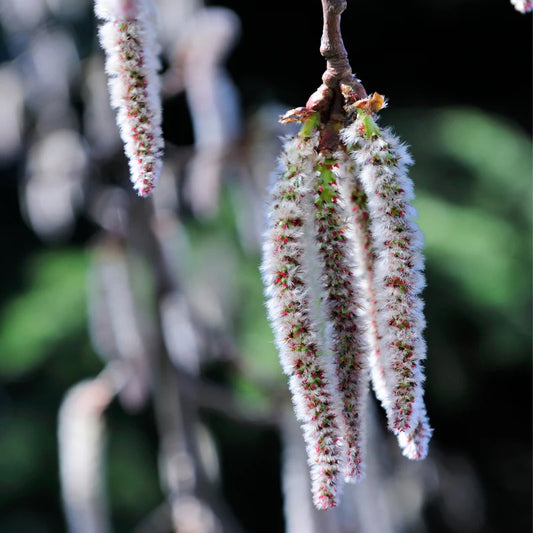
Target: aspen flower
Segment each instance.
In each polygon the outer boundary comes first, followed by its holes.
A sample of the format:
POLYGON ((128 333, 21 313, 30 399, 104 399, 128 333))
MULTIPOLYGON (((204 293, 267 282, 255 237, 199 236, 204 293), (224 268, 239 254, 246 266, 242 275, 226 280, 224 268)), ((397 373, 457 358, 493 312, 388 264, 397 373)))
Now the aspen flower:
MULTIPOLYGON (((388 411, 391 400, 381 346, 381 339, 378 328, 378 314, 376 294, 374 284, 374 274, 375 252, 370 227, 370 215, 368 209, 368 200, 360 179, 360 165, 351 158, 346 158, 339 166, 337 172, 342 190, 342 195, 346 200, 348 236, 354 257, 354 272, 356 276, 361 300, 358 311, 359 327, 364 338, 362 342, 366 348, 367 365, 370 372, 372 387, 377 398, 381 403, 386 411, 388 411)), ((346 129, 343 133, 348 136, 350 130, 346 129)), ((349 144, 348 149, 353 148, 349 144)))
POLYGON ((400 447, 404 456, 412 460, 422 460, 427 456, 428 450, 428 445, 432 435, 433 431, 429 424, 429 421, 426 412, 425 406, 421 406, 421 411, 419 417, 419 419, 411 433, 400 432, 397 437, 400 447))
POLYGON ((112 107, 117 110, 117 121, 124 144, 124 149, 129 161, 130 175, 134 188, 140 196, 148 196, 156 185, 161 171, 163 142, 161 123, 160 83, 158 75, 159 63, 158 57, 159 49, 152 30, 155 25, 154 7, 151 0, 95 0, 95 14, 105 22, 99 30, 100 43, 106 54, 106 70, 109 77, 109 87, 112 107))
POLYGON ((309 187, 314 175, 315 158, 318 135, 310 131, 306 123, 300 133, 294 137, 286 139, 279 163, 279 176, 271 192, 269 225, 263 250, 262 272, 266 290, 268 313, 273 328, 283 370, 289 377, 289 384, 297 417, 302 423, 311 473, 313 499, 317 508, 326 509, 337 506, 338 498, 338 481, 342 468, 342 460, 339 451, 342 441, 339 423, 339 411, 334 370, 322 346, 320 326, 313 315, 314 301, 309 253, 312 242, 310 223, 312 206, 309 187))
POLYGON ((305 108, 294 108, 282 117, 281 122, 304 122, 300 134, 286 140, 280 163, 280 172, 272 190, 269 229, 263 251, 262 271, 268 310, 284 371, 289 377, 296 414, 302 423, 311 472, 313 499, 318 508, 325 509, 337 505, 339 476, 347 482, 360 481, 364 475, 365 410, 369 377, 387 415, 389 427, 395 434, 405 457, 416 460, 425 458, 432 433, 423 399, 423 362, 425 355, 423 303, 420 294, 425 284, 423 272, 422 235, 414 220, 416 214, 410 203, 414 193, 406 169, 412 162, 406 147, 387 129, 379 129, 373 114, 383 106, 384 99, 379 95, 355 101, 344 94, 346 115, 341 129, 338 122, 323 122, 321 113, 313 107, 315 101, 323 103, 329 93, 320 88, 305 108))
POLYGON ((370 218, 370 228, 375 256, 373 281, 377 303, 377 325, 384 364, 383 373, 384 383, 389 396, 385 394, 382 401, 387 412, 390 429, 397 433, 412 433, 422 419, 424 413, 422 384, 424 380, 421 365, 426 349, 422 334, 425 324, 423 313, 423 302, 419 295, 424 286, 422 246, 423 240, 421 233, 413 220, 416 214, 409 202, 413 198, 412 183, 407 174, 407 167, 412 161, 406 147, 387 129, 379 130, 370 111, 358 108, 356 120, 343 132, 344 141, 358 148, 351 151, 350 156, 360 167, 360 179, 367 198, 370 218))
POLYGON ((363 478, 363 459, 362 446, 364 429, 363 422, 366 394, 368 387, 366 356, 362 333, 359 325, 358 310, 362 305, 353 270, 352 250, 346 234, 348 229, 346 211, 338 181, 337 173, 345 155, 341 152, 327 159, 322 153, 318 156, 315 171, 315 179, 313 184, 315 236, 321 268, 320 279, 323 289, 323 298, 326 309, 326 318, 330 324, 332 347, 340 395, 343 403, 342 415, 343 435, 346 446, 346 464, 344 470, 345 481, 357 481, 363 478))
POLYGON ((270 224, 263 250, 262 270, 268 309, 284 372, 288 374, 297 417, 302 421, 313 485, 312 489, 315 506, 323 510, 336 505, 340 473, 348 483, 362 480, 366 399, 369 377, 386 413, 390 430, 396 435, 404 456, 417 460, 426 457, 431 431, 423 399, 423 361, 425 357, 423 302, 420 294, 425 284, 421 233, 414 220, 412 183, 406 172, 412 161, 406 147, 387 129, 380 130, 373 117, 385 105, 384 97, 375 92, 370 98, 351 70, 340 32, 340 18, 347 2, 322 0, 324 24, 320 51, 328 63, 320 86, 309 98, 305 106, 289 110, 280 118, 281 123, 303 122, 300 134, 286 141, 280 164, 281 169, 270 200, 270 224))

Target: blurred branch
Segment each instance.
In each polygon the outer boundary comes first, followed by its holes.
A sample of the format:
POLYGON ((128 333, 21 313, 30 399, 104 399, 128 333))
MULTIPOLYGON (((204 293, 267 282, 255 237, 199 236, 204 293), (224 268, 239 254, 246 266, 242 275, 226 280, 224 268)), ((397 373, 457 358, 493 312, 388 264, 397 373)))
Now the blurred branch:
POLYGON ((321 54, 327 61, 327 69, 323 76, 323 81, 328 87, 335 88, 340 80, 351 75, 351 69, 348 58, 348 55, 343 42, 341 32, 341 16, 347 6, 347 0, 322 0, 323 18, 323 30, 320 49, 321 54))
POLYGON ((166 92, 174 93, 184 89, 191 116, 194 133, 194 153, 188 165, 184 193, 187 201, 197 217, 211 217, 218 208, 221 182, 233 145, 241 133, 240 104, 236 88, 223 64, 240 35, 240 20, 232 10, 220 7, 204 7, 190 14, 177 42, 171 61, 171 66, 165 77, 166 92))
POLYGON ((89 280, 89 329, 94 347, 105 360, 110 361, 121 362, 121 373, 124 384, 119 393, 120 399, 126 409, 139 410, 145 402, 148 394, 147 371, 149 344, 146 339, 146 329, 143 325, 134 300, 130 269, 126 255, 124 244, 119 238, 104 234, 93 247, 93 257, 89 280))
POLYGON ((147 516, 133 529, 132 533, 169 533, 172 528, 172 521, 171 510, 167 502, 164 502, 156 508, 147 516))
POLYGON ((103 454, 105 435, 104 423, 102 415, 114 396, 114 385, 105 372, 96 378, 84 381, 71 388, 65 396, 59 412, 58 429, 60 475, 63 504, 70 533, 106 533, 111 531, 108 511, 105 499, 103 468, 104 462, 103 454))
POLYGON ((170 506, 174 526, 178 532, 205 533, 224 531, 239 533, 240 528, 220 496, 214 490, 206 474, 199 447, 196 428, 199 423, 198 408, 181 390, 178 371, 172 363, 164 339, 164 327, 161 312, 161 303, 166 296, 179 291, 176 276, 167 263, 157 235, 154 229, 156 216, 152 202, 148 201, 132 203, 130 239, 133 247, 141 251, 153 271, 157 307, 154 346, 151 363, 152 373, 152 394, 157 424, 160 436, 160 466, 164 487, 170 506), (144 229, 140 232, 137 224, 144 229))
POLYGON ((209 383, 204 380, 196 379, 192 376, 181 373, 178 378, 182 392, 192 401, 196 403, 199 408, 207 409, 218 413, 234 421, 252 426, 258 426, 276 428, 279 426, 280 416, 280 408, 286 397, 274 398, 266 411, 255 409, 249 405, 245 404, 237 399, 234 394, 225 387, 209 383))

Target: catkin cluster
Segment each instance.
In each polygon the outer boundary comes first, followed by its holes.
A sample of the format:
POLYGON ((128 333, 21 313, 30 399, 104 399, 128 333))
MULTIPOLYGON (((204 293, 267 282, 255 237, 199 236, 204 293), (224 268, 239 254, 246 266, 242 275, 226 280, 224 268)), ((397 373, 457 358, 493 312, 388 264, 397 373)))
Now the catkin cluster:
POLYGON ((412 162, 406 148, 389 130, 378 128, 372 102, 378 95, 347 107, 347 118, 335 149, 321 145, 323 126, 319 112, 309 113, 300 118, 304 123, 299 133, 285 141, 269 203, 269 224, 264 245, 262 270, 269 314, 284 371, 288 376, 296 414, 302 425, 310 466, 314 504, 320 509, 337 506, 341 481, 354 482, 364 477, 365 404, 370 382, 386 413, 389 429, 395 433, 404 455, 411 459, 424 459, 431 434, 423 398, 423 361, 425 357, 423 302, 420 295, 424 285, 421 232, 413 220, 416 214, 410 203, 413 197, 412 183, 406 169, 412 162))

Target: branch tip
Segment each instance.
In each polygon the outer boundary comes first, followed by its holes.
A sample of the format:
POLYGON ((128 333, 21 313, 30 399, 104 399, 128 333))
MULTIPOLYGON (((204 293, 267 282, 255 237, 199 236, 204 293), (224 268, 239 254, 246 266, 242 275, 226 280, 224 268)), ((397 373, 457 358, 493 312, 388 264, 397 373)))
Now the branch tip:
POLYGON ((341 15, 346 8, 347 4, 346 0, 322 0, 323 14, 323 30, 320 50, 321 54, 327 61, 327 69, 323 76, 323 81, 327 86, 332 88, 336 86, 340 79, 351 75, 351 68, 348 60, 348 56, 342 38, 340 25, 341 15))

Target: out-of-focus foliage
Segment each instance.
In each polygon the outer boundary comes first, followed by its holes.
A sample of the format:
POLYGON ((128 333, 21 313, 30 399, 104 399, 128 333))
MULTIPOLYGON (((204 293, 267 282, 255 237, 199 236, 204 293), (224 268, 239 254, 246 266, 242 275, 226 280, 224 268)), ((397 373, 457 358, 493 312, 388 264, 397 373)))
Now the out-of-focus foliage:
POLYGON ((86 324, 86 284, 85 280, 87 264, 86 255, 81 250, 64 250, 40 252, 28 260, 26 265, 25 288, 20 294, 5 302, 0 320, 0 374, 5 378, 14 379, 32 371, 37 365, 45 363, 47 357, 52 356, 61 343, 85 330, 86 324))
POLYGON ((504 119, 484 114, 480 110, 465 108, 426 113, 407 133, 414 147, 417 164, 413 171, 419 192, 416 203, 425 233, 430 267, 450 279, 451 285, 460 287, 463 298, 473 310, 472 318, 479 318, 478 327, 484 330, 479 358, 486 364, 528 364, 531 316, 531 178, 532 166, 531 139, 521 130, 504 119), (422 142, 424 136, 433 140, 430 144, 422 142))

